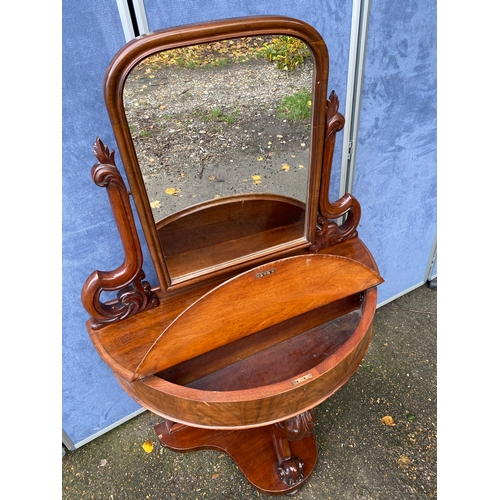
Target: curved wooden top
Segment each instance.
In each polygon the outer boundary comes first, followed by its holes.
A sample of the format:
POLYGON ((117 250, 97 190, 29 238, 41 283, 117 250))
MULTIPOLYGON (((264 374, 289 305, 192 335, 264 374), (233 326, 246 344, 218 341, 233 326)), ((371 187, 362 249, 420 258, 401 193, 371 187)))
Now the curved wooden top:
POLYGON ((145 377, 284 321, 332 302, 380 284, 383 280, 375 271, 356 261, 340 256, 318 254, 290 257, 259 266, 241 274, 223 283, 200 298, 175 319, 158 337, 137 367, 132 380, 145 377))

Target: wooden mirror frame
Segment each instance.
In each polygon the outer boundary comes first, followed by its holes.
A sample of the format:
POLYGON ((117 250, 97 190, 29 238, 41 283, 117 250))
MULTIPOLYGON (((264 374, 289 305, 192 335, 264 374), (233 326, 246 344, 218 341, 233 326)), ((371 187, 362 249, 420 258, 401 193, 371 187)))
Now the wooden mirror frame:
POLYGON ((360 204, 349 193, 332 203, 329 199, 330 178, 336 133, 344 127, 344 117, 338 112, 339 106, 338 98, 334 91, 326 98, 328 74, 328 53, 323 39, 315 29, 300 20, 277 16, 260 16, 224 20, 177 27, 148 34, 131 41, 120 50, 109 65, 104 81, 105 101, 130 188, 129 192, 115 163, 114 154, 98 137, 94 146, 94 153, 98 161, 92 168, 92 178, 97 185, 106 188, 125 253, 124 264, 112 271, 94 271, 87 279, 82 291, 82 303, 91 316, 93 330, 124 319, 147 309, 157 307, 162 298, 171 297, 183 289, 218 283, 254 266, 305 252, 315 253, 357 237, 357 226, 361 216, 360 204), (221 269, 210 270, 184 282, 172 283, 161 246, 125 113, 123 93, 127 77, 135 66, 149 56, 160 51, 232 38, 272 34, 282 34, 299 38, 307 44, 314 57, 314 83, 312 109, 310 167, 304 241, 296 245, 296 240, 279 248, 269 248, 267 253, 241 258, 221 269), (133 197, 157 275, 159 284, 153 288, 144 279, 142 250, 129 197, 133 197), (101 301, 102 293, 117 292, 117 298, 106 302, 101 301))
MULTIPOLYGON (((299 20, 276 16, 264 16, 252 18, 237 18, 214 22, 210 22, 167 29, 139 37, 126 44, 117 54, 109 65, 104 81, 104 91, 105 101, 132 195, 158 278, 160 295, 168 289, 184 285, 186 281, 190 284, 204 279, 208 273, 211 277, 244 268, 250 264, 256 265, 272 258, 282 257, 312 245, 316 237, 320 185, 323 185, 321 197, 328 207, 328 188, 331 166, 325 169, 323 152, 324 148, 327 106, 327 93, 329 62, 327 49, 322 38, 314 28, 299 20), (265 35, 284 35, 298 37, 309 47, 314 58, 310 165, 304 237, 301 241, 291 241, 276 248, 242 257, 218 270, 205 270, 189 280, 173 280, 169 272, 152 212, 126 116, 123 98, 124 87, 128 76, 135 66, 148 57, 161 51, 234 38, 265 35)), ((344 118, 336 112, 337 118, 336 130, 341 130, 344 118)))

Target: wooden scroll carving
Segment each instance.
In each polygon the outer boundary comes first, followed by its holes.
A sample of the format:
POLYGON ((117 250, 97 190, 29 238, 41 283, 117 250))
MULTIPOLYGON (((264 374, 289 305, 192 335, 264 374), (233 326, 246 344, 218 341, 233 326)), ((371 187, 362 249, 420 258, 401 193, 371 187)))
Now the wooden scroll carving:
POLYGON ((300 457, 293 456, 290 441, 299 441, 313 434, 313 429, 316 418, 316 411, 313 409, 285 421, 276 423, 273 428, 273 441, 278 461, 276 468, 281 481, 288 486, 293 486, 303 480, 305 476, 304 469, 304 464, 300 457))
POLYGON ((339 106, 338 96, 333 90, 327 102, 327 110, 325 140, 323 156, 323 169, 316 237, 314 244, 308 250, 314 253, 323 248, 328 247, 357 236, 357 228, 361 215, 360 203, 351 194, 346 194, 341 198, 333 203, 329 202, 329 186, 336 133, 343 129, 345 120, 342 114, 338 112, 339 106), (339 225, 336 220, 347 215, 345 222, 339 225))
POLYGON ((82 292, 82 303, 92 319, 91 324, 92 329, 96 330, 107 324, 119 321, 151 307, 155 307, 159 304, 159 300, 151 290, 150 284, 142 279, 146 277, 142 269, 143 257, 126 186, 115 164, 114 153, 97 138, 94 147, 94 154, 99 162, 93 166, 91 173, 92 178, 96 185, 106 188, 124 250, 125 256, 124 261, 120 267, 113 271, 104 272, 96 270, 90 275, 84 285, 82 292), (116 300, 104 303, 100 300, 102 292, 118 292, 116 300))

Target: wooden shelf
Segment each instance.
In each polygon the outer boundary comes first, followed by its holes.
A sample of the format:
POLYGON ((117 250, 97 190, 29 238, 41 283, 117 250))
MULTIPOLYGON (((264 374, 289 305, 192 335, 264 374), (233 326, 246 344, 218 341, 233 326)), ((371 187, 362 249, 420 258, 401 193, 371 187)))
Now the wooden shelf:
POLYGON ((195 205, 166 218, 159 222, 157 226, 161 245, 170 276, 174 283, 181 278, 196 274, 206 274, 238 262, 265 255, 281 250, 305 247, 310 244, 305 237, 305 204, 294 199, 276 195, 239 195, 220 200, 215 200, 195 205))

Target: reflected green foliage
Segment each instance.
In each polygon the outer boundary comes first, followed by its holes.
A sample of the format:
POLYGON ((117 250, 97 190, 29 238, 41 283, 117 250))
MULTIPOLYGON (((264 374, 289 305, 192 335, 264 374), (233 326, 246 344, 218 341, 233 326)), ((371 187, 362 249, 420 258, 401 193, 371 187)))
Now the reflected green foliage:
POLYGON ((283 97, 278 107, 278 118, 282 119, 286 119, 294 121, 299 120, 308 120, 311 118, 312 96, 310 91, 304 88, 299 91, 291 95, 283 97))
POLYGON ((272 39, 271 43, 264 43, 262 50, 264 51, 265 56, 269 61, 276 62, 278 69, 289 71, 293 70, 307 58, 311 56, 311 53, 306 44, 297 38, 283 35, 272 39))

